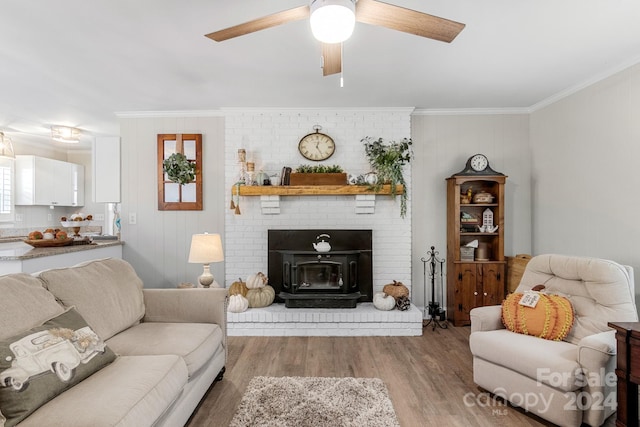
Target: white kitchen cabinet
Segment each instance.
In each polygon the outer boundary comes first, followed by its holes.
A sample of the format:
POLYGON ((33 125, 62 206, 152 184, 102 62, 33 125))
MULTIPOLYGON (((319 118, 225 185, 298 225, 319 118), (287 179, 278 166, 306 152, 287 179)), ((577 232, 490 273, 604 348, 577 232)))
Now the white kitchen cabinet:
POLYGON ((15 170, 16 174, 16 205, 84 206, 84 166, 52 159, 29 155, 16 156, 15 170))

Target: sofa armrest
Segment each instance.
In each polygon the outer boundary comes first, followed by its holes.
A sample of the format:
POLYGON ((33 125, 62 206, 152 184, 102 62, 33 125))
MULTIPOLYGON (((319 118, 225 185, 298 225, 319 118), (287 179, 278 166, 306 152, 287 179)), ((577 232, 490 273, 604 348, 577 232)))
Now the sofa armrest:
POLYGON ((617 348, 614 330, 588 335, 579 341, 578 348, 577 360, 582 369, 583 376, 582 391, 592 396, 593 406, 584 409, 583 422, 590 425, 601 425, 616 409, 616 390, 617 378, 615 372, 617 348))
POLYGON ((616 346, 615 331, 612 330, 587 336, 580 340, 578 344, 578 363, 584 368, 596 371, 603 367, 611 358, 616 356, 616 346))
POLYGON ((144 288, 143 292, 145 308, 144 322, 205 323, 214 323, 220 326, 226 338, 226 316, 228 292, 226 288, 169 289, 158 289, 144 288))
POLYGON ((470 314, 471 324, 471 333, 479 331, 488 331, 501 329, 505 329, 501 319, 501 306, 498 305, 491 306, 477 307, 471 310, 470 314))

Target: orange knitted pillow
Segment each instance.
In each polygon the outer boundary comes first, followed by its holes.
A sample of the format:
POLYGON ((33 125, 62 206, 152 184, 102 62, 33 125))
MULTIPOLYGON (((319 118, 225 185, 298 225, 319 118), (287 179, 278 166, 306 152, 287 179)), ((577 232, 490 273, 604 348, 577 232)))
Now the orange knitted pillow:
POLYGON ((524 293, 512 293, 503 301, 502 308, 502 321, 506 328, 513 332, 520 333, 546 339, 559 341, 565 338, 573 326, 574 318, 574 311, 570 302, 567 298, 557 295, 549 295, 540 293, 540 298, 535 308, 520 305, 519 302, 524 293))

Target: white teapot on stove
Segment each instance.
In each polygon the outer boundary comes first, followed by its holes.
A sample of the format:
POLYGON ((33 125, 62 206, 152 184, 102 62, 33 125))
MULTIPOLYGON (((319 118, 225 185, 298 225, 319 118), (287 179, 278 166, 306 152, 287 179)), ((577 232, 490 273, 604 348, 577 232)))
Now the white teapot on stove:
POLYGON ((324 238, 330 239, 330 235, 326 234, 319 234, 321 235, 317 236, 316 240, 323 239, 316 243, 312 243, 312 244, 314 248, 317 252, 328 252, 331 250, 331 246, 329 242, 325 241, 324 238))

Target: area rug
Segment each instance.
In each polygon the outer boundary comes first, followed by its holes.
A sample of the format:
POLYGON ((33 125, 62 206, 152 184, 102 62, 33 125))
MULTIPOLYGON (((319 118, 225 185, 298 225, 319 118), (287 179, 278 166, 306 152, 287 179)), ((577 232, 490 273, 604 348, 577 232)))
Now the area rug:
POLYGON ((400 427, 391 402, 384 382, 377 378, 352 378, 294 377, 260 377, 253 378, 250 382, 231 423, 230 427, 343 427, 400 427))

